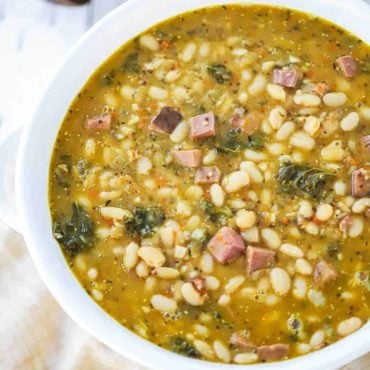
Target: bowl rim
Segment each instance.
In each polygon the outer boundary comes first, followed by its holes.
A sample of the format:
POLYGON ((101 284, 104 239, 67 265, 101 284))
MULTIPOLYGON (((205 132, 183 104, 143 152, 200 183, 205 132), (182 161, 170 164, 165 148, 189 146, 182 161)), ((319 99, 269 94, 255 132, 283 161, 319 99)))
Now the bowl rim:
MULTIPOLYGON (((114 350, 132 360, 152 368, 164 370, 172 370, 175 362, 178 370, 208 370, 232 368, 285 369, 316 369, 324 366, 328 369, 337 368, 364 354, 370 350, 370 323, 351 335, 313 353, 285 361, 275 363, 248 365, 223 364, 187 358, 163 349, 138 336, 121 325, 112 318, 90 298, 71 272, 58 245, 51 235, 50 215, 48 211, 48 180, 48 167, 51 151, 61 120, 57 120, 68 108, 69 104, 65 105, 71 95, 70 88, 63 83, 69 75, 68 70, 87 58, 87 52, 93 53, 93 45, 113 35, 118 26, 111 27, 119 21, 126 20, 128 28, 144 30, 162 20, 169 18, 168 13, 174 15, 192 9, 213 5, 237 3, 248 4, 261 4, 281 6, 315 14, 343 26, 370 43, 370 30, 363 29, 365 22, 370 23, 370 7, 360 0, 349 2, 345 0, 313 0, 299 3, 295 0, 189 0, 185 3, 177 0, 151 0, 150 4, 144 0, 130 0, 118 7, 93 26, 77 43, 64 58, 44 92, 33 117, 24 130, 18 154, 16 173, 16 194, 17 210, 24 237, 32 258, 42 279, 52 294, 70 317, 88 332, 114 350), (155 21, 141 25, 134 25, 140 10, 146 12, 141 15, 155 21), (64 101, 59 109, 53 98, 57 93, 64 101), (347 23, 350 16, 355 18, 357 22, 347 23), (335 15, 328 13, 331 6, 335 15), (58 113, 52 112, 53 104, 58 113)), ((95 68, 110 55, 94 59, 95 68)), ((68 84, 76 84, 82 87, 86 78, 68 84)), ((124 42, 132 37, 123 37, 124 42)), ((79 90, 74 89, 73 97, 79 90)), ((123 43, 122 39, 118 45, 123 43)))

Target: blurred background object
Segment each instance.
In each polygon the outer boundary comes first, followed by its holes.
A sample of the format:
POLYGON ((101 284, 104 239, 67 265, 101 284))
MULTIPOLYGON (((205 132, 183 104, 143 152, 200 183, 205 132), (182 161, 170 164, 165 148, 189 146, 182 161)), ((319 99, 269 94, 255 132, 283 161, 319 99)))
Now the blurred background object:
POLYGON ((91 0, 48 0, 46 1, 52 2, 57 4, 68 5, 79 5, 84 4, 90 1, 91 0))

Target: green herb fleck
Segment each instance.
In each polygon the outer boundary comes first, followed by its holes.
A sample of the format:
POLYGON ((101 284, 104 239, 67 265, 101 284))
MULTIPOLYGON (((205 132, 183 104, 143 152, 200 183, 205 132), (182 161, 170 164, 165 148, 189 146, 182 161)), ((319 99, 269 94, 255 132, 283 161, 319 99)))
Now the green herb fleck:
POLYGON ((226 66, 222 64, 218 63, 213 63, 207 66, 207 71, 210 76, 219 84, 223 84, 228 81, 230 81, 232 75, 230 70, 228 70, 226 66))
POLYGON ((233 214, 230 208, 226 206, 221 207, 217 207, 212 204, 212 203, 205 199, 200 200, 200 209, 206 213, 211 221, 220 225, 225 225, 227 221, 228 218, 232 217, 233 214))
POLYGON ((182 337, 178 336, 171 338, 171 348, 173 352, 184 355, 189 357, 196 358, 200 357, 200 353, 186 340, 182 337))

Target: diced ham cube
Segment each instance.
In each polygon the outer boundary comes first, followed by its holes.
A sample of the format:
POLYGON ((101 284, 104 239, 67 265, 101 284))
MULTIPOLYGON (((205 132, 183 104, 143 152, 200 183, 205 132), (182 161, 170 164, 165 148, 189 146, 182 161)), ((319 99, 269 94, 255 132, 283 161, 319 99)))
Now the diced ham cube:
POLYGON ((205 166, 207 167, 202 167, 198 169, 195 175, 195 183, 198 184, 206 184, 215 183, 219 182, 221 177, 221 173, 217 166, 205 166))
POLYGON ((294 88, 296 85, 298 81, 299 73, 294 69, 274 69, 273 74, 273 82, 276 84, 282 85, 282 86, 294 88))
POLYGON ((352 225, 353 221, 352 217, 348 215, 345 215, 341 220, 339 224, 339 229, 343 232, 348 232, 352 225))
POLYGON ((357 66, 355 61, 351 55, 346 55, 338 58, 336 61, 344 76, 348 78, 351 78, 357 75, 357 66))
POLYGON ((234 332, 231 336, 229 342, 236 347, 237 347, 243 350, 243 351, 248 352, 254 351, 255 347, 254 345, 248 342, 248 337, 237 332, 234 332))
POLYGON ((111 126, 112 120, 112 114, 103 114, 89 118, 87 118, 85 125, 85 127, 89 130, 98 130, 100 129, 105 130, 109 130, 111 126))
POLYGON ((282 358, 288 355, 289 349, 289 345, 280 343, 265 346, 261 346, 257 348, 257 353, 261 360, 267 361, 270 360, 277 360, 282 358))
POLYGON ((370 153, 370 135, 366 135, 362 137, 361 140, 362 143, 366 150, 367 149, 370 153))
POLYGON ((178 124, 183 118, 182 114, 174 109, 166 106, 162 108, 158 115, 152 120, 148 128, 151 130, 161 133, 167 134, 171 134, 174 130, 178 124))
POLYGON ((355 197, 363 197, 369 195, 370 195, 370 170, 363 168, 358 169, 352 172, 352 196, 355 197))
POLYGON ((192 284, 197 291, 203 294, 204 292, 205 294, 205 287, 206 287, 205 283, 205 279, 201 277, 195 277, 197 278, 193 278, 191 281, 192 284))
POLYGON ((247 246, 247 274, 251 274, 255 271, 262 269, 269 268, 273 266, 275 262, 276 252, 263 248, 256 247, 252 246, 247 246))
POLYGON ((318 95, 322 97, 324 95, 328 92, 329 92, 329 87, 326 83, 322 82, 320 82, 315 85, 315 91, 318 95))
POLYGON ((239 107, 235 109, 230 119, 229 118, 229 123, 232 127, 237 128, 243 128, 245 121, 245 116, 244 118, 245 113, 245 109, 243 107, 239 107))
POLYGON ((244 243, 242 238, 236 231, 229 227, 225 226, 218 230, 214 237, 209 241, 207 247, 212 254, 220 263, 224 264, 232 261, 239 257, 243 253, 245 249, 244 243))
POLYGON ((190 132, 190 136, 192 140, 195 140, 208 137, 215 136, 215 120, 213 112, 209 112, 207 113, 192 117, 190 120, 191 129, 190 132))
POLYGON ((199 166, 201 161, 201 151, 197 149, 193 149, 195 150, 176 150, 172 152, 174 158, 177 163, 181 165, 186 167, 190 167, 194 168, 199 166))
POLYGON ((252 111, 246 114, 244 108, 236 108, 233 113, 232 117, 230 118, 229 123, 232 127, 239 129, 244 133, 248 135, 252 135, 260 126, 263 119, 263 115, 257 111, 252 111))
POLYGON ((325 261, 322 260, 316 264, 314 272, 314 281, 319 284, 323 284, 328 283, 336 279, 338 275, 334 268, 329 264, 325 261))

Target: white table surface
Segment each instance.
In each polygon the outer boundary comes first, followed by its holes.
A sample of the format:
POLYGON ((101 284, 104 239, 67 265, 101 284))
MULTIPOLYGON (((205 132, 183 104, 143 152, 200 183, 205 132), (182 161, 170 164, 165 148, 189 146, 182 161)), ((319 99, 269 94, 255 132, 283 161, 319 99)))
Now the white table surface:
MULTIPOLYGON (((127 361, 95 341, 75 325, 59 308, 38 278, 21 237, 0 222, 0 370, 44 370, 53 369, 66 370, 123 369, 132 370, 141 368, 127 361), (35 327, 29 324, 29 313, 34 311, 41 298, 43 303, 38 309, 45 317, 42 322, 45 327, 35 327), (59 338, 49 349, 37 348, 52 330, 59 338)), ((26 123, 31 115, 45 83, 56 66, 67 50, 88 28, 113 8, 126 0, 92 0, 88 5, 72 7, 55 5, 42 0, 0 0, 0 135, 5 135, 7 131, 26 123)), ((369 355, 345 367, 352 370, 370 369, 370 357, 369 355)))

